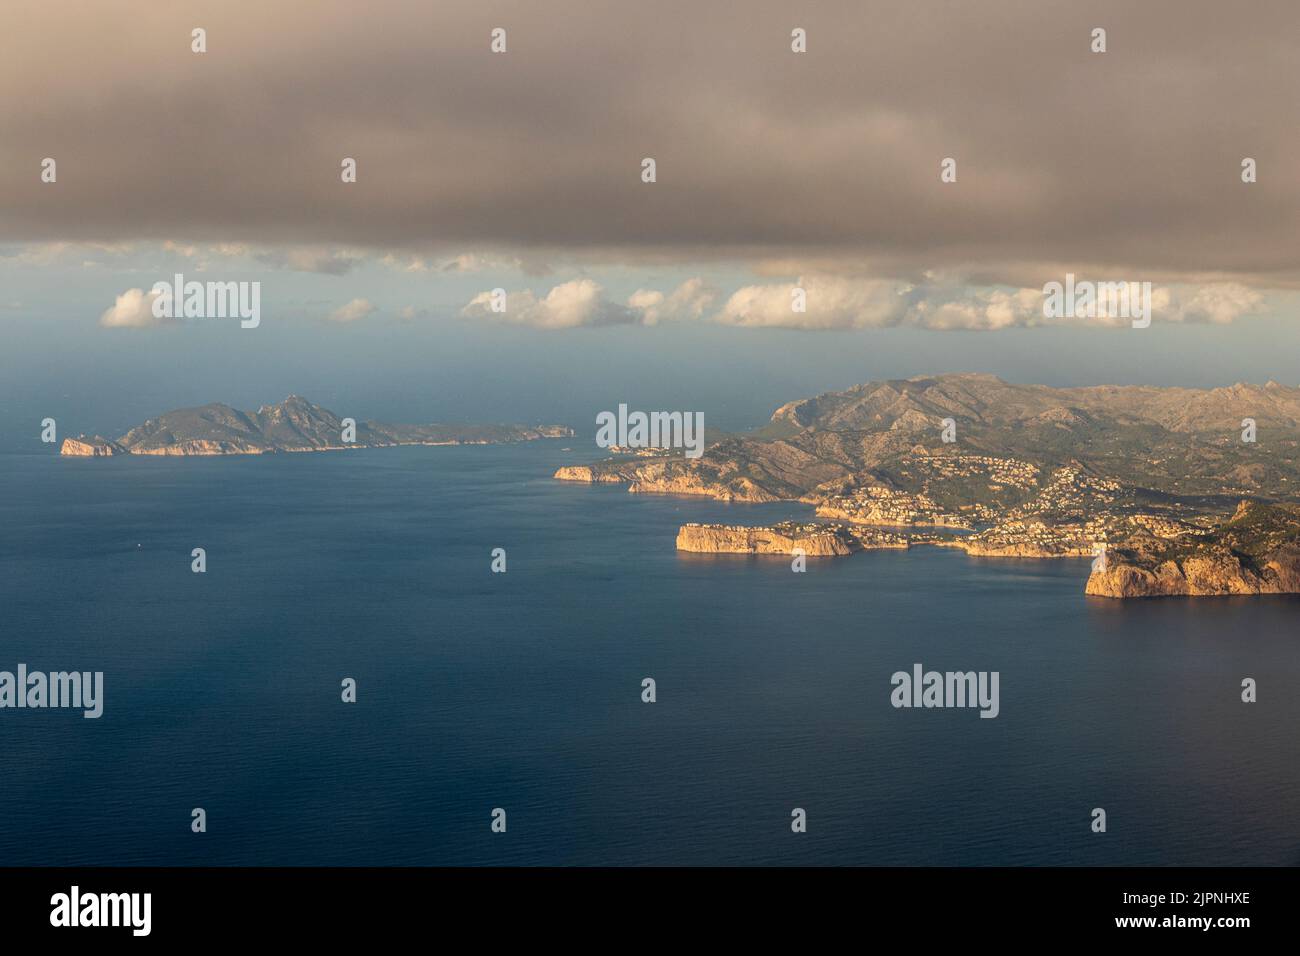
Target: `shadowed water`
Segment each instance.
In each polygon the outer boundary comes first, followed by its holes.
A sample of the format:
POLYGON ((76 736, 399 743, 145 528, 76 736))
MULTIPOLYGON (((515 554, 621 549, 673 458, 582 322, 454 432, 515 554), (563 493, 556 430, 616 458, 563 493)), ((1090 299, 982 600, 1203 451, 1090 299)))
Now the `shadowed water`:
POLYGON ((255 458, 70 460, 43 456, 0 456, 0 669, 105 671, 105 716, 87 721, 76 711, 0 710, 0 864, 1300 864, 1300 665, 1295 624, 1300 602, 1286 597, 1113 602, 1082 595, 1088 561, 979 560, 931 547, 816 560, 794 575, 788 559, 677 555, 673 536, 682 521, 762 522, 810 513, 801 505, 740 506, 551 481, 553 468, 589 458, 554 441, 519 446, 410 448, 255 458), (1000 671, 1000 717, 979 720, 976 710, 894 710, 889 676, 918 662, 928 669, 1000 671), (491 808, 507 808, 508 833, 490 833, 491 808), (341 678, 358 680, 359 703, 340 702, 341 678), (808 833, 790 833, 791 808, 808 810, 808 833), (1259 681, 1259 703, 1240 702, 1240 680, 1259 681), (190 573, 191 548, 207 549, 208 573, 190 573), (208 833, 190 833, 191 808, 207 809, 208 833), (1090 833, 1091 808, 1107 809, 1108 833, 1090 833), (508 573, 490 574, 490 551, 507 549, 508 573), (640 702, 644 676, 657 680, 658 703, 640 702))

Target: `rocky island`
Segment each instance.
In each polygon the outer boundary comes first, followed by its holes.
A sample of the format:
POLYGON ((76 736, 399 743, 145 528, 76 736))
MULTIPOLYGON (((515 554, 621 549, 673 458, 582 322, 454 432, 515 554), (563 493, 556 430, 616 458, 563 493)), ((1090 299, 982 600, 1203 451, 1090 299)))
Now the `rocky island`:
POLYGON ((840 524, 785 522, 765 527, 698 524, 685 524, 679 530, 676 544, 677 550, 702 553, 757 554, 792 554, 800 550, 807 556, 839 556, 873 548, 908 548, 908 539, 902 535, 853 528, 840 524))
POLYGON ((1205 389, 1108 386, 1069 388, 1011 384, 986 374, 951 374, 869 383, 780 406, 766 427, 752 434, 715 436, 698 460, 667 452, 640 458, 624 455, 555 472, 557 480, 623 483, 630 492, 703 495, 720 501, 797 502, 814 505, 816 521, 760 527, 687 524, 678 531, 678 550, 707 553, 842 556, 872 547, 951 546, 981 557, 1093 557, 1086 593, 1104 597, 1300 593, 1300 389, 1273 383, 1205 389))
POLYGON ((293 394, 284 401, 249 413, 220 403, 173 411, 149 420, 114 440, 98 436, 64 439, 60 453, 65 456, 96 457, 130 454, 137 455, 198 456, 300 452, 411 445, 458 445, 528 441, 543 438, 573 437, 572 428, 556 425, 523 426, 511 425, 400 425, 368 421, 354 423, 355 435, 347 435, 343 417, 293 394))

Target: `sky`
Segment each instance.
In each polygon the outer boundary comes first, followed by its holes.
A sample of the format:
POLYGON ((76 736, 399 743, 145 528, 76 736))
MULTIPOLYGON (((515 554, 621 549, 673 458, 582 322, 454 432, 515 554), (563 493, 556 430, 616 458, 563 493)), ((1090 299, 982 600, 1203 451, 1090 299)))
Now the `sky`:
POLYGON ((1172 2, 748 0, 381 2, 204 0, 183 4, 8 0, 0 43, 0 448, 28 447, 46 415, 68 432, 115 434, 167 409, 217 400, 250 408, 297 393, 362 420, 586 423, 616 405, 704 411, 715 428, 753 428, 785 401, 873 379, 969 370, 1046 384, 1300 382, 1300 112, 1293 50, 1300 14, 1294 2, 1172 2), (152 287, 180 272, 188 281, 260 283, 261 321, 155 316, 152 287), (1152 325, 1135 329, 1127 317, 1045 315, 1043 287, 1070 275, 1094 282, 1150 282, 1152 325))

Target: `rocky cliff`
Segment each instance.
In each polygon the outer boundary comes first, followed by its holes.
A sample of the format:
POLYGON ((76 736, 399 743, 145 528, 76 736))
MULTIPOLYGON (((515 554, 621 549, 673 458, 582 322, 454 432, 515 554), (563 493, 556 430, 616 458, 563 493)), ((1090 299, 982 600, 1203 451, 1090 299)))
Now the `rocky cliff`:
POLYGON ((705 553, 752 554, 793 554, 796 549, 802 549, 807 556, 843 556, 860 548, 853 537, 837 529, 812 529, 800 526, 748 527, 720 525, 686 524, 679 529, 675 547, 681 551, 705 553))
POLYGON ((83 435, 75 439, 65 439, 61 445, 60 454, 65 456, 96 457, 117 455, 130 453, 127 449, 116 442, 98 436, 88 437, 83 435))
POLYGON ((565 466, 556 470, 552 477, 558 480, 588 483, 620 483, 628 480, 624 475, 610 471, 597 471, 590 466, 565 466))
POLYGON ((772 502, 780 499, 760 487, 751 480, 741 476, 734 476, 720 480, 697 471, 682 468, 674 465, 656 465, 639 468, 628 490, 635 494, 673 494, 705 496, 721 501, 759 503, 772 502))
POLYGON ((1228 552, 1208 553, 1189 557, 1181 561, 1168 560, 1151 567, 1130 563, 1113 562, 1104 570, 1093 570, 1086 585, 1086 594, 1116 598, 1174 596, 1250 595, 1261 594, 1300 593, 1300 550, 1295 547, 1270 554, 1259 566, 1228 552))
POLYGON ((1103 567, 1096 563, 1086 585, 1086 594, 1116 598, 1300 593, 1300 507, 1242 502, 1232 517, 1219 528, 1177 546, 1161 545, 1118 550, 1107 556, 1103 567))

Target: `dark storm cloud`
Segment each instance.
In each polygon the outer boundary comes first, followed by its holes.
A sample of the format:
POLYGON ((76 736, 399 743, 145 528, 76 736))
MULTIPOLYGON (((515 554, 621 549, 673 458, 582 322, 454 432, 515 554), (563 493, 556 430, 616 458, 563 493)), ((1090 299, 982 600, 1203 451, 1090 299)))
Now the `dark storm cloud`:
POLYGON ((160 239, 408 248, 551 250, 606 262, 731 259, 881 275, 952 271, 977 281, 1034 284, 1066 268, 1106 267, 1156 279, 1237 276, 1265 285, 1299 281, 1300 79, 1294 52, 1300 9, 1294 1, 1229 3, 1194 0, 1094 3, 999 0, 652 2, 339 2, 335 0, 228 0, 182 4, 9 0, 0 48, 0 241, 160 239), (1240 182, 1240 162, 1246 155, 1259 160, 1259 183, 1240 182), (489 54, 489 31, 507 29, 509 53, 489 54), (342 157, 358 159, 359 183, 339 182, 342 157), (190 29, 206 27, 209 53, 190 53, 190 29), (939 161, 957 159, 958 183, 939 183, 939 161), (1091 28, 1108 30, 1108 53, 1089 52, 1091 28), (40 161, 57 158, 58 184, 39 182, 40 161), (808 30, 808 53, 789 52, 793 27, 808 30), (657 159, 658 183, 640 183, 640 160, 657 159))

